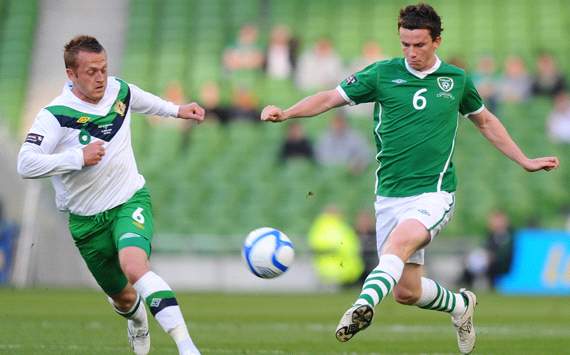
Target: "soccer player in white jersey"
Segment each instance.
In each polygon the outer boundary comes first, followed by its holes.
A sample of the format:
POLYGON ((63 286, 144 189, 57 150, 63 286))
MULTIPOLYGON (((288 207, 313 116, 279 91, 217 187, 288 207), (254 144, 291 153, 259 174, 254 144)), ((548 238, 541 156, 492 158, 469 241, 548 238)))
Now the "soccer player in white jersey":
POLYGON ((139 174, 131 144, 130 119, 133 112, 203 121, 205 112, 198 104, 193 103, 177 106, 112 76, 107 76, 107 54, 95 37, 77 36, 65 45, 64 59, 68 80, 61 94, 39 112, 20 151, 18 159, 18 173, 25 178, 38 178, 51 176, 56 193, 56 202, 58 209, 69 212, 69 227, 76 246, 97 282, 107 295, 116 312, 127 319, 128 337, 135 354, 147 354, 151 349, 145 302, 157 322, 175 341, 180 354, 195 355, 200 353, 189 336, 186 324, 173 291, 162 278, 150 270, 149 262, 153 225, 150 196, 143 177, 139 174))
POLYGON ((484 105, 470 78, 461 69, 441 61, 435 53, 441 42, 441 20, 435 10, 427 4, 405 6, 399 13, 398 30, 404 57, 377 62, 344 80, 336 89, 319 92, 302 100, 285 110, 275 106, 266 106, 261 115, 261 120, 279 122, 292 118, 314 116, 339 106, 369 102, 375 102, 374 123, 374 134, 378 151, 377 157, 378 163, 376 190, 377 243, 380 263, 368 276, 357 299, 342 317, 336 331, 337 340, 347 342, 359 331, 370 325, 375 307, 391 292, 398 303, 449 313, 456 330, 459 349, 462 353, 470 353, 474 348, 476 336, 473 320, 476 297, 472 291, 451 292, 423 274, 424 249, 450 219, 453 212, 456 186, 455 168, 451 160, 460 114, 470 119, 486 139, 507 157, 529 172, 554 169, 560 164, 557 157, 528 158, 510 137, 502 124, 484 105))

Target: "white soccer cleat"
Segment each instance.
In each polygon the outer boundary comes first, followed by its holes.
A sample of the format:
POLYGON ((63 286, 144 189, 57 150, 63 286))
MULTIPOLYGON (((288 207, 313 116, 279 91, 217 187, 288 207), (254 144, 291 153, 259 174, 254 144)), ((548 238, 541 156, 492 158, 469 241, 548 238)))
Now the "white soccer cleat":
POLYGON ((344 315, 341 318, 336 330, 336 339, 341 342, 346 342, 352 338, 358 332, 366 328, 371 324, 374 313, 374 311, 372 307, 368 305, 355 305, 346 311, 344 315))
POLYGON ((128 326, 128 337, 131 348, 136 355, 147 355, 150 351, 150 338, 148 326, 148 322, 146 322, 146 316, 145 321, 143 325, 139 327, 134 326, 134 321, 130 320, 131 319, 127 320, 128 326))
POLYGON ((452 318, 453 325, 456 329, 458 346, 461 354, 469 354, 474 350, 476 339, 476 331, 473 322, 474 311, 477 304, 477 300, 476 295, 472 292, 461 288, 460 293, 469 299, 469 303, 466 310, 462 316, 457 319, 452 318))

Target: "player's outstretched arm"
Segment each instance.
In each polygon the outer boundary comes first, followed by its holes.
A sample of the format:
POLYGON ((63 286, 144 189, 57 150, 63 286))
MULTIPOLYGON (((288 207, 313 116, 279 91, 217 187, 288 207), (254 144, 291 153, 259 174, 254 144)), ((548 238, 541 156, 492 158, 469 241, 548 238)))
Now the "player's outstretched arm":
POLYGON ((276 106, 269 105, 264 108, 261 114, 261 121, 281 122, 291 118, 304 117, 310 117, 315 116, 336 107, 342 106, 348 104, 336 89, 332 90, 322 91, 301 100, 289 108, 284 110, 276 106))
POLYGON ((205 111, 202 107, 195 103, 188 103, 190 104, 180 105, 179 107, 177 117, 184 119, 192 119, 200 122, 204 120, 205 115, 205 111))
POLYGON ((484 137, 488 140, 507 157, 514 161, 527 171, 532 172, 543 170, 549 171, 559 166, 559 160, 556 156, 542 157, 531 159, 527 157, 513 140, 503 125, 497 117, 485 108, 482 112, 470 115, 469 118, 473 121, 484 137))

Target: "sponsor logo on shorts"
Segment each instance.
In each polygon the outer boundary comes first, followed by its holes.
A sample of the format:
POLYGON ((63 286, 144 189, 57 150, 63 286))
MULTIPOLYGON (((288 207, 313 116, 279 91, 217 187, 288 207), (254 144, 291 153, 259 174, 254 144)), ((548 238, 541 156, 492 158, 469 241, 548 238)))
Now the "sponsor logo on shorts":
POLYGON ((133 238, 141 238, 141 236, 137 234, 131 233, 127 233, 125 234, 124 234, 118 239, 121 240, 133 238))
POLYGON ((418 212, 427 216, 431 216, 431 215, 427 210, 423 209, 419 209, 418 212))

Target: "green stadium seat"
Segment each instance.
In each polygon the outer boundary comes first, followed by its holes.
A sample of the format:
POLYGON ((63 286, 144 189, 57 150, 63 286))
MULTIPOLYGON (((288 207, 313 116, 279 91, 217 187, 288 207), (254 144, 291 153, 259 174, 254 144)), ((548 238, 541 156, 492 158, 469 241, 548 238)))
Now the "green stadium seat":
MULTIPOLYGON (((134 138, 137 151, 147 149, 139 164, 153 189, 161 210, 156 218, 161 229, 183 239, 180 235, 230 234, 237 237, 212 241, 214 249, 230 243, 239 243, 246 231, 264 225, 271 225, 301 235, 305 234, 316 215, 329 203, 338 203, 352 217, 361 207, 372 207, 375 164, 360 176, 352 176, 342 169, 316 167, 301 161, 279 166, 277 159, 279 146, 286 134, 287 124, 259 124, 237 123, 222 127, 212 122, 205 122, 191 131, 189 148, 177 161, 165 154, 175 154, 179 138, 163 143, 165 132, 157 132, 146 124, 137 124, 133 137, 151 137, 152 145, 163 144, 165 153, 151 157, 152 148, 140 146, 134 138)), ((273 24, 283 23, 289 25, 305 49, 323 35, 329 35, 346 63, 359 54, 362 42, 370 38, 377 39, 388 55, 400 55, 401 51, 396 32, 396 17, 400 7, 407 4, 399 0, 376 1, 356 0, 349 2, 337 0, 269 0, 261 5, 257 0, 167 1, 146 0, 131 2, 124 70, 126 77, 159 94, 170 80, 180 78, 193 99, 204 80, 220 82, 224 102, 228 99, 231 88, 240 78, 226 76, 221 69, 222 50, 235 40, 237 29, 246 22, 258 23, 263 41, 273 24), (260 16, 268 21, 259 23, 260 16)), ((521 224, 534 215, 547 219, 570 200, 567 184, 570 179, 570 169, 563 165, 558 172, 527 174, 492 148, 469 121, 461 120, 454 159, 459 179, 456 216, 445 232, 449 235, 483 233, 490 209, 503 208, 521 224)), ((461 55, 472 65, 480 54, 495 53, 499 62, 512 52, 523 55, 531 69, 536 49, 547 47, 562 58, 570 56, 570 44, 564 36, 570 15, 570 5, 567 1, 481 0, 476 2, 435 0, 431 2, 442 15, 445 28, 440 56, 461 55)), ((568 158, 568 147, 551 145, 544 133, 545 120, 552 104, 544 100, 534 100, 528 103, 502 106, 500 117, 511 133, 530 156, 552 152, 568 158)), ((0 46, 0 90, 20 85, 15 67, 29 55, 29 45, 18 48, 21 29, 5 29, 0 46), (15 59, 11 52, 22 53, 15 59)), ((245 79, 260 97, 260 104, 290 105, 303 96, 291 80, 273 80, 253 75, 245 79)), ((327 115, 302 121, 310 137, 318 137, 329 123, 327 115)), ((370 138, 371 120, 352 120, 351 125, 370 138)), ((10 95, 0 101, 8 104, 1 109, 14 110, 10 95)), ((570 75, 570 61, 561 61, 562 68, 570 75)), ((208 238, 192 238, 197 243, 208 243, 208 238)), ((16 22, 5 17, 0 25, 16 22)))

